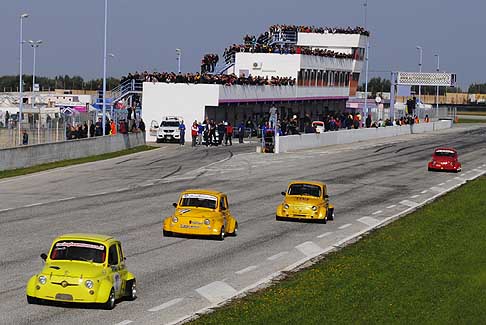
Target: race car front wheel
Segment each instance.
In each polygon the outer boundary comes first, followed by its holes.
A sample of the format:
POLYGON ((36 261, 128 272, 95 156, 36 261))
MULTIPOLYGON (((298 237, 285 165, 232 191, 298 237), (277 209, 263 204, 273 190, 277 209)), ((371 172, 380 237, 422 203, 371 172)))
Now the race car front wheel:
POLYGON ((115 296, 114 289, 112 288, 109 295, 107 302, 106 301, 103 305, 103 309, 110 310, 112 310, 114 308, 115 304, 115 296))

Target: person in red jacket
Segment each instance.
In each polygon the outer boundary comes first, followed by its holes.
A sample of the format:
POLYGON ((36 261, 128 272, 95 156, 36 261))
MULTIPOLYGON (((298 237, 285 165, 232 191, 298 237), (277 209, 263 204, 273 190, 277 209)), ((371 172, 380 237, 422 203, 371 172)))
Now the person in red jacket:
POLYGON ((197 121, 194 121, 191 127, 192 145, 193 148, 194 146, 195 148, 197 139, 198 133, 198 126, 197 121))
POLYGON ((229 145, 232 146, 232 139, 233 131, 233 127, 229 121, 226 127, 226 130, 225 145, 228 145, 228 141, 229 141, 229 145))

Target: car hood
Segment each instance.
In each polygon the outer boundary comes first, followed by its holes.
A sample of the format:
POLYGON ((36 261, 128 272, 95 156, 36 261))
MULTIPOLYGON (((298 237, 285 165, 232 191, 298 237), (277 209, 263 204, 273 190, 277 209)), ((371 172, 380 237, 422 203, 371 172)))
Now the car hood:
POLYGON ((174 215, 179 218, 196 218, 207 219, 214 218, 221 215, 221 213, 219 212, 208 209, 194 208, 189 207, 187 208, 180 208, 176 209, 176 211, 174 215))
POLYGON ((51 261, 46 263, 41 273, 48 275, 69 277, 78 278, 82 277, 84 278, 88 277, 89 278, 100 276, 103 274, 103 264, 80 261, 51 261))
POLYGON ((316 206, 323 203, 322 199, 313 197, 305 196, 287 196, 283 202, 289 205, 307 205, 316 206))

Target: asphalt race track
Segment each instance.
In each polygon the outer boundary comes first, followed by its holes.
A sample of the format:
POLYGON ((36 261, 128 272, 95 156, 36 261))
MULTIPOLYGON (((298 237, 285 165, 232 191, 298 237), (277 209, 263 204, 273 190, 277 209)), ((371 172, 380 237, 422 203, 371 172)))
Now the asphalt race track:
POLYGON ((405 210, 415 206, 486 171, 486 128, 460 126, 434 134, 411 135, 398 138, 377 140, 373 142, 321 148, 277 155, 256 154, 254 145, 194 149, 168 145, 160 149, 105 161, 70 167, 0 181, 0 324, 153 324, 170 323, 223 300, 275 273, 329 248, 346 238, 405 210), (129 269, 137 276, 139 298, 132 302, 121 301, 112 311, 92 309, 28 305, 25 296, 25 288, 28 278, 40 270, 42 262, 38 255, 47 251, 54 237, 67 232, 94 232, 114 235, 122 241, 129 269), (239 221, 239 235, 220 241, 189 238, 163 238, 161 226, 162 218, 170 215, 180 192, 189 188, 209 188, 227 192, 229 199, 230 209, 239 221), (325 224, 317 224, 275 221, 275 209, 288 182, 297 179, 325 181, 328 185, 331 202, 335 204, 336 220, 325 224), (458 150, 463 169, 460 174, 428 172, 426 164, 434 148, 441 145, 452 146, 458 150))

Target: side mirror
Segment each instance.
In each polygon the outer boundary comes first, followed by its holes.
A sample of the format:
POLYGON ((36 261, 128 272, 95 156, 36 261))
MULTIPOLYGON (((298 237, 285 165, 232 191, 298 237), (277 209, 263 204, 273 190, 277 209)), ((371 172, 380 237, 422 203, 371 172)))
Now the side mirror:
POLYGON ((173 207, 177 208, 175 207, 177 207, 177 203, 173 203, 173 205, 172 203, 173 207))
POLYGON ((325 194, 327 195, 324 195, 324 198, 327 199, 329 198, 329 195, 325 194))
POLYGON ((286 194, 286 192, 281 192, 281 195, 285 196, 286 194))
POLYGON ((48 256, 44 253, 43 252, 40 256, 42 260, 46 261, 47 257, 48 256))
POLYGON ((225 211, 228 209, 225 207, 221 207, 221 211, 225 211))

